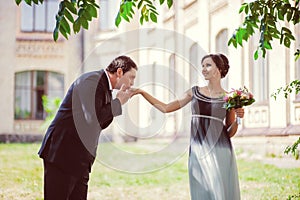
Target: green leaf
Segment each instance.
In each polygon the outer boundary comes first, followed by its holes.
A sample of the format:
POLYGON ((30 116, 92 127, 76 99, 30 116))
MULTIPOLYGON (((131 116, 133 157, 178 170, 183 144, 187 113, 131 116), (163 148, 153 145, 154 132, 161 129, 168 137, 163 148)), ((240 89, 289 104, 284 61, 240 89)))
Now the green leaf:
POLYGON ((149 4, 151 4, 153 3, 149 0, 143 0, 149 4))
POLYGON ((66 9, 65 8, 64 13, 65 17, 72 23, 74 23, 74 19, 70 12, 66 9))
POLYGON ((80 17, 83 16, 83 15, 85 11, 85 9, 84 8, 80 8, 78 12, 78 16, 80 17))
POLYGON ((77 9, 75 8, 75 4, 72 3, 67 0, 64 0, 65 5, 68 9, 69 10, 74 14, 77 15, 77 9))
POLYGON ((256 50, 254 54, 254 59, 257 60, 258 58, 258 50, 256 50))
POLYGON ((39 0, 34 0, 32 1, 36 4, 39 4, 39 0))
POLYGON ((126 16, 128 15, 121 14, 121 17, 127 21, 128 22, 130 22, 130 19, 126 16))
POLYGON ((243 13, 243 11, 248 4, 247 3, 243 3, 239 10, 239 15, 242 11, 243 13))
POLYGON ((54 31, 53 32, 53 37, 54 41, 57 41, 59 32, 59 28, 60 27, 56 26, 54 31))
POLYGON ((27 4, 31 6, 32 5, 32 1, 30 0, 24 0, 26 3, 27 4))
POLYGON ((289 22, 291 20, 293 13, 292 11, 288 11, 287 14, 287 21, 289 22))
POLYGON ((155 8, 152 4, 147 4, 148 7, 154 9, 152 10, 156 10, 156 6, 155 8))
POLYGON ((281 9, 279 9, 278 12, 278 19, 282 20, 283 22, 284 18, 284 17, 281 9))
POLYGON ((292 20, 294 24, 294 25, 300 22, 300 11, 298 10, 297 9, 294 13, 293 19, 292 20))
POLYGON ((92 17, 97 18, 97 11, 96 7, 90 4, 88 4, 87 7, 87 9, 86 9, 92 17))
POLYGON ((59 29, 60 33, 67 39, 68 39, 68 35, 67 35, 66 31, 63 26, 60 26, 59 29))
POLYGON ((163 4, 165 0, 159 0, 161 6, 163 4))
POLYGON ((247 35, 247 33, 246 29, 240 28, 239 29, 236 34, 236 40, 240 46, 244 46, 242 44, 243 39, 245 35, 246 33, 247 35))
POLYGON ((141 15, 140 20, 140 24, 143 25, 144 18, 143 15, 141 15))
POLYGON ((86 1, 91 3, 95 3, 95 0, 86 0, 86 1))
POLYGON ((115 20, 115 25, 118 27, 121 21, 120 13, 118 11, 118 13, 115 20))
POLYGON ((149 21, 149 11, 146 6, 145 4, 141 10, 141 13, 144 17, 145 21, 149 21))
POLYGON ((70 27, 68 23, 69 22, 67 22, 65 17, 63 17, 60 22, 60 24, 64 29, 66 33, 70 34, 70 27))
POLYGON ((156 23, 157 23, 157 16, 152 12, 151 11, 150 16, 151 20, 156 23))
POLYGON ((284 38, 284 34, 281 33, 280 36, 280 44, 282 44, 284 38))
POLYGON ((290 44, 291 42, 289 38, 287 37, 285 37, 284 40, 284 45, 289 48, 290 48, 290 44))
POLYGON ((247 4, 245 8, 245 13, 248 14, 249 12, 249 5, 247 4))
POLYGON ((22 0, 15 0, 16 4, 19 5, 20 4, 22 0))
POLYGON ((80 30, 81 24, 79 18, 77 18, 73 24, 73 29, 74 33, 78 33, 80 30))
POLYGON ((138 9, 140 9, 143 3, 143 0, 140 0, 139 4, 138 2, 138 9))
POLYGON ((230 38, 227 44, 227 46, 230 46, 232 42, 232 39, 230 38))
POLYGON ((285 27, 282 27, 281 31, 284 32, 289 33, 287 34, 292 34, 292 32, 290 31, 291 30, 285 27))
POLYGON ((86 18, 82 16, 82 17, 79 18, 81 24, 84 29, 88 30, 89 25, 87 19, 86 18))
POLYGON ((294 53, 295 59, 296 62, 300 57, 300 50, 298 48, 297 51, 294 53))
POLYGON ((261 48, 262 52, 262 57, 265 58, 266 53, 266 49, 265 48, 261 48))
POLYGON ((267 49, 272 49, 272 48, 271 44, 267 41, 264 41, 264 47, 267 49))
POLYGON ((128 14, 128 17, 130 13, 132 8, 132 2, 127 2, 123 5, 125 5, 125 10, 127 16, 128 14))
POLYGON ((90 14, 86 9, 84 13, 83 14, 83 16, 89 21, 93 20, 92 19, 92 16, 90 14))
POLYGON ((150 9, 148 9, 157 15, 159 15, 159 14, 156 10, 150 9))
POLYGON ((173 4, 173 0, 167 0, 168 9, 169 8, 171 8, 173 4))
POLYGON ((98 9, 100 8, 99 5, 95 4, 97 3, 92 3, 93 6, 98 9))
POLYGON ((62 18, 62 16, 57 14, 55 18, 56 18, 56 22, 59 23, 60 23, 60 22, 62 18))
POLYGON ((231 43, 236 49, 237 47, 237 41, 236 43, 235 35, 231 37, 228 43, 228 47, 231 43))
POLYGON ((287 37, 292 40, 295 40, 295 37, 291 34, 285 34, 286 36, 287 37))

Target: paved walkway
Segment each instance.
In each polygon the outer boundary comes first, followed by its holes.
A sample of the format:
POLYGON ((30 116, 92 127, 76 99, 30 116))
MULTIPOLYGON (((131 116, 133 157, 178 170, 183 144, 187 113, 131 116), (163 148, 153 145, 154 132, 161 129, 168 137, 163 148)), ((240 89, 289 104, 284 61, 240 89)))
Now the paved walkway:
MULTIPOLYGON (((286 155, 284 151, 286 147, 292 145, 299 137, 299 135, 297 136, 270 137, 261 136, 257 137, 236 137, 232 138, 232 142, 234 146, 237 158, 249 159, 253 160, 257 160, 264 163, 276 165, 277 167, 284 168, 300 168, 300 160, 295 160, 292 154, 286 155)), ((298 146, 298 150, 300 150, 299 148, 298 146)))

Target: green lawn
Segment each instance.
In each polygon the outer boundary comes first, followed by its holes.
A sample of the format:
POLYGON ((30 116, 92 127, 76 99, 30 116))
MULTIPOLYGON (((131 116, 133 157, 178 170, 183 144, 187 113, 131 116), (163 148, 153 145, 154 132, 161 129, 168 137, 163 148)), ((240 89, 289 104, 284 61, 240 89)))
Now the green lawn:
MULTIPOLYGON (((116 171, 107 167, 96 161, 91 174, 89 188, 89 200, 101 199, 114 200, 124 199, 129 200, 143 200, 164 199, 185 200, 189 199, 189 191, 187 165, 187 154, 185 154, 172 165, 150 173, 140 174, 135 174, 116 171)), ((40 144, 0 144, 0 199, 6 200, 21 199, 42 199, 43 195, 43 175, 42 160, 38 158, 37 154, 40 144)), ((276 200, 287 199, 289 195, 300 194, 300 168, 288 169, 283 169, 270 165, 263 164, 259 162, 242 160, 238 159, 238 163, 240 183, 242 200, 248 200, 267 199, 276 200)), ((131 143, 130 145, 123 144, 126 148, 136 150, 135 145, 131 143)), ((100 148, 106 148, 104 144, 100 148)))

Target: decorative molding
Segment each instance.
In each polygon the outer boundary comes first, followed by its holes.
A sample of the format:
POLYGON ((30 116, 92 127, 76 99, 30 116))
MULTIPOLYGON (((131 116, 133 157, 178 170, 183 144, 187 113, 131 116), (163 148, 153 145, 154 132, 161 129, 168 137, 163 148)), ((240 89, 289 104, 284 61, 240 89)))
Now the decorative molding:
POLYGON ((240 130, 236 135, 237 136, 279 136, 296 135, 300 135, 300 125, 291 125, 284 128, 245 128, 240 130))
POLYGON ((295 119, 294 119, 296 123, 296 124, 300 124, 300 106, 296 106, 295 109, 295 119))
POLYGON ((228 4, 228 0, 213 0, 215 1, 210 1, 210 13, 213 13, 221 9, 227 5, 228 4))
POLYGON ((14 123, 14 132, 17 133, 23 133, 40 134, 42 133, 46 130, 41 130, 41 127, 44 122, 43 120, 15 120, 14 123))
POLYGON ((248 128, 254 128, 269 127, 269 110, 268 106, 258 106, 256 107, 252 107, 252 108, 247 110, 247 114, 244 120, 245 122, 245 127, 248 128))
POLYGON ((185 0, 184 4, 183 9, 186 9, 190 7, 198 1, 196 0, 185 0))
POLYGON ((48 41, 24 40, 17 40, 16 45, 16 57, 40 58, 59 58, 64 57, 64 43, 56 43, 52 41, 48 41))

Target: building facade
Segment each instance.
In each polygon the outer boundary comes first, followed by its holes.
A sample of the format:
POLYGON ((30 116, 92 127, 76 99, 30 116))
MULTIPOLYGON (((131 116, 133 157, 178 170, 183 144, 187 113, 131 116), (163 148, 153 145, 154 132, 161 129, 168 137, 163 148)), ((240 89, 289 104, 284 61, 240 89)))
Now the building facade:
MULTIPOLYGON (((119 0, 104 0, 99 2, 101 7, 98 18, 92 21, 88 31, 82 31, 76 35, 72 35, 69 40, 61 38, 56 42, 52 41, 53 20, 48 16, 54 16, 58 2, 54 0, 44 1, 44 8, 21 6, 17 7, 13 1, 0 7, 0 24, 2 28, 0 42, 2 44, 0 64, 1 68, 1 89, 5 95, 0 100, 0 108, 3 114, 0 126, 0 134, 43 134, 40 128, 46 115, 41 98, 44 94, 50 97, 63 97, 71 83, 80 73, 105 68, 114 57, 123 54, 131 56, 139 66, 138 76, 135 85, 148 91, 160 99, 166 102, 176 99, 194 85, 203 86, 205 82, 201 74, 201 57, 208 53, 222 53, 228 56, 230 64, 230 71, 221 84, 228 90, 246 85, 253 92, 256 102, 252 105, 245 108, 246 112, 238 135, 242 136, 253 135, 279 135, 300 134, 300 96, 292 94, 286 99, 281 95, 276 100, 270 96, 279 88, 296 79, 300 79, 300 61, 294 62, 294 51, 299 48, 300 36, 300 28, 290 24, 290 29, 294 31, 298 41, 288 49, 274 42, 272 51, 268 52, 265 59, 253 60, 253 54, 257 47, 257 36, 252 37, 242 48, 235 48, 227 45, 228 40, 243 20, 243 16, 237 13, 243 1, 239 0, 217 0, 213 1, 205 0, 192 0, 174 1, 173 6, 169 9, 165 6, 157 6, 159 12, 158 23, 145 23, 140 26, 138 14, 130 23, 123 21, 117 29, 113 23, 118 10, 119 0)), ((177 135, 188 135, 189 131, 190 109, 188 104, 184 109, 165 115, 158 112, 140 97, 133 97, 124 108, 122 116, 116 118, 111 126, 104 132, 143 138, 154 136, 167 137, 177 135)))
POLYGON ((73 37, 67 40, 61 38, 55 43, 52 38, 52 32, 55 24, 54 17, 58 7, 58 1, 54 0, 46 0, 43 5, 36 6, 34 5, 30 7, 23 2, 20 6, 17 6, 14 1, 7 2, 0 7, 0 22, 1 30, 0 43, 2 47, 0 60, 1 72, 0 78, 1 82, 0 87, 5 97, 1 99, 1 113, 0 134, 15 134, 19 135, 26 134, 33 134, 41 135, 45 130, 41 128, 47 113, 43 107, 42 97, 45 95, 50 98, 57 97, 62 98, 70 84, 78 74, 82 73, 81 65, 82 55, 81 39, 80 35, 73 37))

